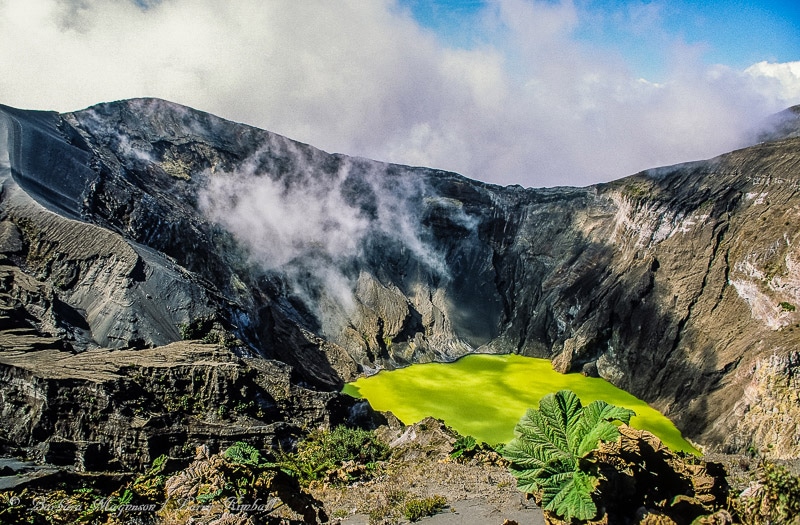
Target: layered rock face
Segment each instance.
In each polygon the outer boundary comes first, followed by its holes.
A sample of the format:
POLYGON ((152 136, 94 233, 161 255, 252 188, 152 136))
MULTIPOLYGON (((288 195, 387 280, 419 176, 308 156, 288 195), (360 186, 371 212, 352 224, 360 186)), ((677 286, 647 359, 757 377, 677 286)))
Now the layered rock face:
MULTIPOLYGON (((559 370, 598 374, 665 411, 689 437, 708 447, 742 451, 752 445, 780 458, 800 455, 800 405, 794 393, 800 328, 800 251, 797 234, 800 217, 800 127, 793 111, 762 143, 710 160, 648 171, 610 183, 584 188, 527 189, 489 185, 444 172, 332 155, 291 140, 160 100, 140 99, 102 105, 65 115, 0 108, 0 139, 7 138, 0 207, 2 364, 10 380, 1 394, 21 405, 48 396, 25 384, 50 378, 46 363, 96 352, 114 355, 160 351, 181 355, 173 343, 184 338, 203 339, 227 350, 230 359, 248 359, 285 370, 293 385, 323 398, 356 375, 418 362, 453 359, 470 352, 518 353, 552 359, 559 370)), ((68 430, 38 432, 29 444, 68 437, 68 430)), ((271 420, 291 418, 292 406, 286 405, 271 420)))
POLYGON ((88 470, 124 469, 142 470, 161 454, 181 457, 191 453, 194 444, 201 443, 216 449, 241 440, 260 443, 265 448, 289 447, 301 428, 342 423, 355 416, 359 405, 333 392, 323 393, 300 387, 293 381, 290 366, 274 361, 242 358, 216 345, 193 342, 179 342, 152 349, 120 350, 96 349, 74 354, 55 349, 4 351, 0 358, 0 376, 3 382, 3 431, 1 445, 12 451, 25 450, 50 464, 88 470))

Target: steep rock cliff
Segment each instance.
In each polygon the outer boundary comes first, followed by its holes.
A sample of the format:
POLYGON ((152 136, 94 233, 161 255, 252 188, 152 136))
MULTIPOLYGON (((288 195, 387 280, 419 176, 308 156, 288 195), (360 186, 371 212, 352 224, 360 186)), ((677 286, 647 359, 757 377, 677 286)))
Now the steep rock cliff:
POLYGON ((159 100, 141 99, 105 104, 66 115, 0 108, 0 122, 8 144, 0 205, 0 248, 4 253, 2 299, 14 340, 32 332, 51 353, 160 347, 188 336, 230 342, 238 355, 290 364, 297 381, 324 394, 359 374, 416 362, 453 359, 470 352, 514 352, 553 359, 558 370, 598 374, 662 409, 690 437, 710 447, 739 451, 754 445, 783 457, 800 455, 800 430, 792 416, 798 405, 788 385, 797 370, 796 350, 800 329, 797 227, 799 221, 800 147, 796 112, 791 112, 758 144, 711 160, 651 170, 607 184, 583 188, 529 189, 488 185, 450 173, 332 155, 273 134, 159 100), (779 409, 764 411, 764 399, 779 409))

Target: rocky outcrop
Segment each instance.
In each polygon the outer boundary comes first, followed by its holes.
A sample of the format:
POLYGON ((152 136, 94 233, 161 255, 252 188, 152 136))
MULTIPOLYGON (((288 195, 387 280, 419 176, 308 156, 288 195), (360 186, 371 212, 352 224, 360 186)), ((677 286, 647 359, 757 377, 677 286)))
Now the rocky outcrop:
POLYGON ((746 380, 743 396, 735 402, 731 419, 718 422, 716 431, 721 435, 728 432, 725 442, 730 443, 735 450, 749 448, 748 452, 761 454, 768 457, 787 458, 796 458, 800 428, 800 376, 798 372, 800 365, 800 355, 794 350, 785 355, 772 354, 768 357, 757 359, 751 367, 738 373, 746 380))
POLYGON ((781 386, 793 376, 800 327, 797 231, 800 154, 796 111, 788 113, 760 144, 710 160, 648 171, 613 182, 585 188, 529 189, 489 185, 444 172, 331 155, 291 140, 160 100, 140 99, 100 105, 65 115, 0 108, 0 137, 7 136, 7 161, 1 161, 0 240, 0 299, 10 336, 0 337, 3 348, 60 352, 154 351, 188 336, 230 346, 236 358, 286 363, 293 383, 323 396, 360 374, 417 362, 451 360, 470 352, 512 352, 553 359, 558 370, 598 374, 665 411, 689 437, 703 445, 732 451, 755 447, 783 457, 800 455, 798 428, 786 429, 777 446, 773 428, 786 428, 780 413, 797 404, 781 386), (766 398, 778 411, 758 408, 766 398))
POLYGON ((215 450, 246 438, 272 448, 287 447, 306 427, 329 426, 358 418, 360 403, 337 394, 312 391, 299 386, 293 381, 291 368, 283 363, 259 358, 242 358, 218 345, 180 342, 152 349, 122 350, 95 349, 75 354, 56 349, 0 352, 0 376, 2 380, 0 427, 4 447, 10 450, 27 450, 49 463, 89 470, 108 468, 140 471, 162 453, 181 458, 196 445, 204 444, 215 450))
MULTIPOLYGON (((699 460, 693 456, 680 456, 673 453, 662 444, 660 440, 647 431, 640 431, 623 424, 620 428, 620 437, 614 442, 600 443, 599 447, 581 460, 587 470, 598 473, 600 480, 594 495, 600 515, 589 523, 681 524, 732 524, 733 520, 729 512, 729 487, 725 477, 725 470, 721 464, 699 460)), ((567 522, 557 517, 553 512, 545 511, 545 522, 551 525, 563 525, 567 522)))

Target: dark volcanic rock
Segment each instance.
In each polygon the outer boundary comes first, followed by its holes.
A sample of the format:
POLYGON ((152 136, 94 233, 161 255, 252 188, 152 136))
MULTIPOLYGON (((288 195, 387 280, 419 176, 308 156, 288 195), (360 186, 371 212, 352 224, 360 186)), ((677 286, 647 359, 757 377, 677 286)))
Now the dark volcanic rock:
POLYGON ((7 449, 28 449, 47 463, 87 470, 117 469, 140 470, 162 453, 181 458, 201 443, 215 450, 244 439, 259 441, 266 447, 287 446, 307 427, 345 423, 357 412, 358 401, 331 392, 325 393, 308 390, 293 383, 291 368, 285 364, 260 358, 242 358, 216 345, 180 342, 152 349, 128 350, 89 350, 76 354, 55 350, 25 351, 5 351, 0 353, 0 376, 3 386, 3 404, 0 410, 0 429, 7 449))
MULTIPOLYGON (((160 100, 140 99, 100 105, 67 115, 0 108, 0 144, 7 134, 8 162, 0 158, 3 197, 0 201, 0 346, 18 352, 3 358, 8 374, 47 375, 14 359, 35 350, 49 358, 31 359, 42 367, 59 352, 103 352, 110 348, 143 355, 186 337, 214 342, 256 362, 290 364, 279 372, 322 399, 359 374, 416 362, 453 359, 470 352, 512 352, 553 359, 558 370, 600 375, 665 411, 689 437, 707 446, 735 450, 771 445, 775 457, 800 454, 800 405, 792 394, 799 364, 795 354, 800 330, 797 230, 799 218, 800 155, 795 112, 788 113, 760 144, 707 161, 651 170, 607 184, 583 188, 528 189, 488 185, 444 172, 331 155, 291 140, 160 100)), ((69 441, 112 443, 108 438, 63 435, 25 423, 14 437, 32 446, 58 435, 69 441)), ((113 444, 109 453, 119 458, 127 453, 113 444)))

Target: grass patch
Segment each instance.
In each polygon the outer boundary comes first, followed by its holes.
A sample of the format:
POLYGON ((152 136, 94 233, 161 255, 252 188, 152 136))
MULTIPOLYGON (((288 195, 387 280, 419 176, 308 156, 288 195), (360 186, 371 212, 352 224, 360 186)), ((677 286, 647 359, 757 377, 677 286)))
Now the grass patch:
POLYGON ((447 504, 446 498, 438 495, 428 497, 419 499, 415 498, 407 501, 404 505, 403 514, 408 520, 414 522, 428 516, 433 516, 445 508, 447 504))

